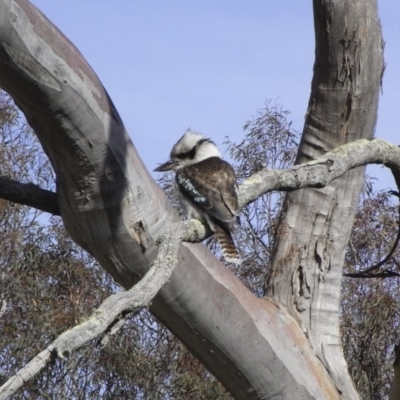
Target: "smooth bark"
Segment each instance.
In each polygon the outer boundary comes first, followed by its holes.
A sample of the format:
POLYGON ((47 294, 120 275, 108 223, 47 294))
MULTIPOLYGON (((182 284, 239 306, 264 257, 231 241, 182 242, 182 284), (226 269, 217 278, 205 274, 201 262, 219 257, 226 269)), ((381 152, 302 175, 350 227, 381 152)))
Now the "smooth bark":
MULTIPOLYGON (((35 131, 56 172, 58 183, 58 202, 66 229, 76 242, 95 256, 101 265, 125 288, 131 288, 146 272, 156 256, 156 238, 179 218, 152 179, 139 157, 112 102, 96 76, 76 49, 33 5, 23 0, 0 0, 0 84, 14 99, 35 131)), ((305 337, 292 318, 282 309, 264 300, 257 299, 220 263, 201 245, 183 244, 178 252, 180 261, 168 283, 152 303, 151 310, 171 331, 175 333, 238 399, 255 399, 279 396, 283 399, 339 398, 338 394, 328 375, 312 352, 305 337)))
MULTIPOLYGON (((325 188, 301 190, 288 194, 284 206, 273 258, 272 272, 268 284, 268 296, 287 307, 309 339, 313 349, 329 371, 344 399, 357 399, 358 395, 353 387, 342 352, 339 327, 339 306, 343 261, 361 188, 363 184, 364 168, 359 168, 348 173, 325 188)), ((382 54, 383 47, 376 0, 338 1, 314 0, 314 12, 316 43, 316 57, 310 100, 302 139, 296 163, 308 161, 342 144, 362 138, 372 138, 375 128, 381 79, 384 67, 382 54)))
MULTIPOLYGON (((10 93, 35 131, 56 172, 58 183, 58 203, 66 229, 75 241, 94 255, 101 265, 125 288, 130 288, 145 274, 154 261, 157 251, 156 239, 179 218, 148 173, 137 153, 112 102, 96 76, 76 49, 40 12, 26 0, 0 0, 0 86, 10 93)), ((317 331, 309 329, 287 292, 292 290, 292 279, 279 278, 275 268, 276 291, 274 296, 296 316, 297 321, 278 303, 256 298, 220 263, 202 245, 184 244, 179 249, 179 262, 170 279, 152 303, 151 310, 170 330, 176 334, 237 399, 337 399, 341 396, 336 384, 345 399, 357 398, 345 372, 345 365, 336 336, 326 335, 326 328, 332 321, 325 318, 326 308, 322 307, 321 313, 307 297, 304 306, 310 315, 324 318, 317 331), (334 378, 333 383, 321 360, 334 378), (281 282, 287 285, 286 292, 282 290, 281 282), (326 357, 333 357, 333 363, 327 362, 326 357), (312 347, 303 331, 310 336, 312 347), (330 352, 331 344, 337 353, 330 352)), ((364 50, 359 48, 357 70, 347 62, 335 71, 341 87, 331 89, 330 58, 352 55, 352 34, 359 31, 333 29, 340 14, 322 16, 321 5, 315 1, 316 16, 324 27, 315 28, 346 36, 342 53, 322 40, 317 40, 317 57, 323 57, 316 66, 307 127, 299 161, 314 158, 313 148, 328 150, 344 142, 371 135, 376 113, 375 69, 370 77, 373 94, 367 108, 360 110, 359 101, 365 106, 364 91, 364 63, 372 64, 378 55, 368 53, 372 59, 365 59, 364 50), (330 105, 337 123, 327 128, 328 135, 319 137, 330 105), (333 91, 343 92, 343 85, 348 96, 333 96, 336 102, 332 105, 328 101, 333 91), (324 54, 320 46, 326 46, 334 53, 324 54), (327 82, 321 90, 318 81, 327 82)), ((309 195, 301 194, 305 214, 313 204, 313 213, 305 223, 316 218, 324 225, 334 196, 336 212, 347 213, 343 236, 337 246, 325 246, 326 231, 318 224, 320 242, 314 250, 325 261, 325 250, 333 252, 329 272, 321 262, 329 294, 320 287, 308 289, 319 301, 333 299, 329 310, 337 320, 341 266, 339 262, 350 226, 348 222, 356 203, 362 174, 354 172, 355 187, 344 188, 343 181, 326 190, 319 204, 314 204, 320 194, 311 190, 309 195), (349 195, 350 205, 341 202, 349 195), (333 284, 329 273, 335 271, 333 284), (310 196, 310 204, 302 196, 310 196)), ((361 31, 367 29, 365 43, 375 34, 367 27, 378 22, 363 9, 367 22, 360 23, 361 31)), ((282 259, 278 245, 277 264, 285 268, 286 275, 296 278, 292 263, 282 259)), ((315 258, 302 259, 301 268, 315 269, 315 258)), ((375 7, 375 2, 354 1, 351 7, 375 7)))
MULTIPOLYGON (((380 164, 390 168, 397 183, 397 187, 400 188, 400 148, 396 146, 378 138, 371 140, 361 139, 341 146, 321 156, 314 160, 285 169, 262 169, 245 180, 238 188, 240 209, 254 201, 259 197, 272 191, 293 191, 305 188, 323 188, 350 170, 370 164, 380 164)), ((59 215, 56 193, 42 189, 34 184, 25 184, 6 178, 0 178, 0 198, 23 205, 30 206, 54 215, 59 215)), ((201 241, 207 237, 207 233, 196 238, 201 241)))
POLYGON ((110 296, 92 314, 87 320, 63 333, 52 343, 12 377, 6 383, 0 387, 0 400, 5 400, 15 393, 28 380, 35 376, 51 362, 58 358, 68 357, 75 351, 90 341, 111 330, 127 312, 132 313, 139 312, 143 307, 147 306, 170 277, 178 261, 177 255, 179 246, 182 240, 196 241, 199 232, 204 237, 205 233, 202 225, 197 220, 177 222, 159 238, 158 255, 153 265, 145 275, 134 287, 127 291, 117 293, 110 296))

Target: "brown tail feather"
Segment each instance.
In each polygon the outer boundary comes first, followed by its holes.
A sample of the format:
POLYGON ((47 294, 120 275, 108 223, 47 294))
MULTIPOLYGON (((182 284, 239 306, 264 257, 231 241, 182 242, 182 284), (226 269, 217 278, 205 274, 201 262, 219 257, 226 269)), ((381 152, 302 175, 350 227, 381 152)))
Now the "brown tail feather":
POLYGON ((215 224, 214 231, 215 229, 215 234, 222 250, 224 257, 227 262, 233 263, 239 265, 241 262, 241 258, 237 249, 229 232, 216 225, 215 224))

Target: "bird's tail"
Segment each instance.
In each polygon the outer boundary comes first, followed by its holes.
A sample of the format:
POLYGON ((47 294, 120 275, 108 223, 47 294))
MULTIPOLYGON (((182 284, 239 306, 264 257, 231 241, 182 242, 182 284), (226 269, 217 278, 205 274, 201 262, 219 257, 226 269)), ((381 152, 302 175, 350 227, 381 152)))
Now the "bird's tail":
POLYGON ((235 245, 229 230, 226 230, 215 224, 214 228, 215 234, 218 241, 222 250, 224 257, 227 262, 233 263, 239 265, 241 264, 241 258, 239 253, 235 245))

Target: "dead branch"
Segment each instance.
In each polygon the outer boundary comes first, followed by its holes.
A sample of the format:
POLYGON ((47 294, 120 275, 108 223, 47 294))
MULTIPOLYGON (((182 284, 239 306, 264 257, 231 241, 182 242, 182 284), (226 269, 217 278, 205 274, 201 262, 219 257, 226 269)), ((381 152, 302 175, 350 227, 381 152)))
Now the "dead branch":
POLYGON ((153 265, 143 278, 130 290, 112 295, 105 300, 100 306, 86 321, 63 333, 58 338, 20 370, 4 384, 0 388, 0 400, 6 399, 23 386, 25 382, 38 374, 49 363, 58 358, 64 359, 81 347, 110 329, 121 320, 126 313, 134 313, 147 306, 170 277, 178 261, 177 255, 179 246, 182 241, 198 241, 198 237, 203 237, 207 234, 202 224, 195 220, 177 222, 158 239, 158 255, 153 265))
POLYGON ((291 191, 309 187, 319 188, 323 188, 335 179, 352 169, 369 164, 381 164, 390 168, 395 178, 398 179, 400 168, 400 148, 381 139, 377 138, 372 140, 363 139, 352 142, 339 147, 312 161, 303 164, 297 165, 285 170, 271 170, 263 169, 250 177, 244 181, 239 190, 239 199, 241 207, 249 204, 262 195, 274 190, 285 191, 291 191))
MULTIPOLYGON (((391 168, 396 182, 400 174, 400 148, 381 139, 377 138, 372 140, 362 139, 341 146, 310 162, 294 166, 284 170, 272 170, 264 169, 252 175, 239 186, 239 200, 241 208, 249 204, 262 195, 272 191, 291 191, 309 187, 322 188, 351 169, 370 164, 381 164, 391 168)), ((0 181, 0 198, 21 204, 31 206, 58 216, 59 212, 56 194, 40 188, 33 184, 24 184, 2 177, 0 181)), ((200 242, 205 238, 199 238, 200 242)))

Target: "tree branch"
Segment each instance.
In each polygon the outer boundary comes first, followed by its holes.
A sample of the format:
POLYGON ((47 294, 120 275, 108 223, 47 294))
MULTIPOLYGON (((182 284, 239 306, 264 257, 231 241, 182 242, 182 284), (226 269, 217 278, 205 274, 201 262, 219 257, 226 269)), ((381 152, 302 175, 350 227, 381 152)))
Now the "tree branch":
POLYGON ((240 207, 246 206, 257 199, 260 196, 274 190, 287 191, 291 191, 306 188, 322 188, 345 173, 352 169, 369 164, 381 164, 390 167, 397 183, 398 172, 400 169, 400 148, 381 139, 377 138, 372 140, 362 139, 341 146, 312 161, 294 166, 285 170, 261 170, 244 181, 239 190, 240 207))
MULTIPOLYGON (((398 218, 398 228, 396 238, 388 254, 380 261, 372 266, 357 272, 343 274, 343 276, 354 278, 378 278, 393 277, 395 276, 400 277, 400 274, 391 270, 391 266, 390 265, 377 273, 374 272, 384 265, 388 263, 391 259, 399 243, 400 239, 400 204, 398 207, 399 220, 398 218)), ((399 192, 395 191, 389 191, 389 195, 390 194, 394 195, 399 198, 399 192)))
MULTIPOLYGON (((179 218, 150 176, 128 135, 118 112, 98 78, 77 49, 27 0, 0 0, 0 86, 13 97, 37 135, 53 167, 58 180, 57 197, 66 230, 77 244, 91 253, 111 276, 126 289, 133 287, 147 272, 157 256, 156 238, 179 218)), ((170 278, 149 306, 152 313, 173 332, 226 387, 236 398, 245 400, 278 397, 285 399, 334 399, 340 397, 337 386, 346 398, 347 380, 343 385, 336 379, 336 387, 322 364, 327 357, 342 359, 340 351, 330 352, 332 341, 324 336, 326 345, 317 357, 304 330, 285 309, 265 300, 258 299, 203 246, 184 243, 179 248, 179 264, 170 278)), ((339 92, 339 85, 322 86, 318 96, 313 97, 308 115, 316 116, 316 139, 309 145, 313 148, 332 149, 340 144, 330 139, 319 140, 327 121, 333 121, 335 130, 328 130, 332 138, 340 129, 340 137, 350 141, 360 138, 351 133, 360 132, 346 117, 354 115, 373 118, 375 114, 371 107, 357 108, 359 99, 365 93, 376 96, 370 89, 373 79, 362 80, 349 74, 346 66, 336 68, 355 85, 340 98, 335 96, 337 114, 325 118, 326 112, 316 115, 313 111, 327 97, 339 92), (366 81, 368 85, 356 86, 366 81), (342 114, 346 119, 342 125, 342 114)), ((280 269, 289 280, 288 269, 292 254, 281 261, 280 269)), ((327 67, 320 63, 315 69, 325 82, 327 67)), ((336 53, 324 56, 323 60, 333 59, 337 53, 339 61, 349 58, 335 49, 336 53)), ((343 362, 328 368, 331 375, 343 369, 343 362)), ((318 43, 317 47, 329 50, 332 46, 318 43)), ((342 44, 341 35, 330 42, 342 44)), ((333 304, 322 296, 320 304, 333 304)), ((376 21, 376 18, 362 18, 361 21, 376 21)), ((363 123, 361 130, 373 131, 363 123)), ((367 25, 361 32, 372 32, 367 25)), ((360 60, 371 60, 361 53, 360 60)), ((358 52, 366 47, 357 45, 358 52)), ((327 21, 324 16, 316 21, 327 21)), ((339 288, 339 282, 332 287, 339 288)))
POLYGON ((109 296, 86 321, 63 333, 52 343, 12 377, 6 383, 0 387, 0 400, 6 399, 22 386, 28 380, 35 376, 57 357, 62 359, 71 355, 73 352, 110 329, 116 324, 125 313, 136 313, 149 304, 161 288, 168 280, 178 262, 177 252, 181 241, 197 241, 206 235, 203 225, 199 221, 191 220, 174 223, 158 240, 158 255, 153 265, 142 279, 132 289, 109 296))
MULTIPOLYGON (((197 242, 204 240, 210 233, 205 226, 196 220, 176 222, 158 239, 158 255, 153 265, 143 278, 129 291, 117 293, 107 298, 93 314, 83 323, 63 333, 51 344, 4 384, 0 389, 0 400, 5 399, 16 391, 29 379, 35 376, 50 362, 57 358, 63 358, 68 356, 73 352, 112 328, 125 313, 135 313, 150 303, 164 284, 168 281, 178 261, 177 254, 179 245, 182 241, 197 242)), ((242 207, 257 199, 261 195, 273 190, 284 190, 288 191, 308 187, 322 188, 349 170, 370 163, 387 165, 393 170, 400 169, 400 148, 380 139, 368 140, 363 139, 342 146, 310 162, 295 166, 286 170, 263 170, 248 178, 240 187, 240 203, 242 207)), ((48 192, 36 187, 37 193, 48 192)), ((34 185, 19 184, 23 186, 33 187, 34 185)), ((19 185, 14 181, 14 185, 19 185)))
MULTIPOLYGON (((397 182, 400 169, 400 148, 381 139, 377 138, 372 140, 361 139, 341 146, 310 162, 294 166, 285 170, 270 170, 264 169, 252 175, 239 186, 239 194, 240 208, 249 204, 262 195, 272 191, 291 191, 309 187, 322 188, 351 169, 370 164, 382 164, 390 167, 397 182)), ((56 193, 42 189, 38 186, 31 183, 24 184, 5 177, 0 177, 0 198, 23 205, 27 205, 55 215, 60 215, 56 193)))
POLYGON ((0 175, 0 198, 16 203, 33 207, 42 211, 55 215, 60 215, 60 211, 58 205, 56 193, 43 189, 32 183, 25 184, 0 175))

